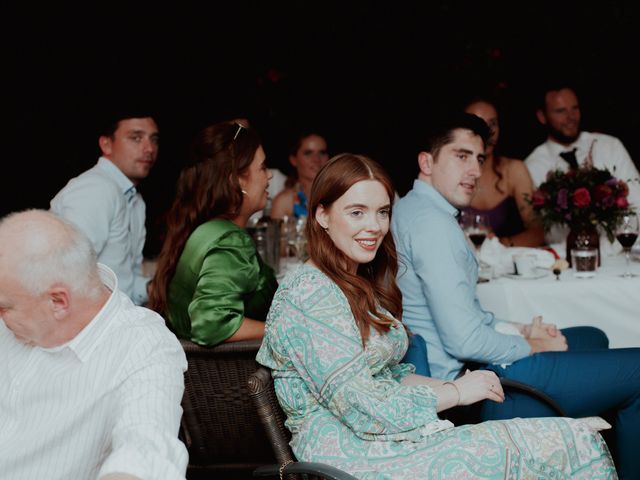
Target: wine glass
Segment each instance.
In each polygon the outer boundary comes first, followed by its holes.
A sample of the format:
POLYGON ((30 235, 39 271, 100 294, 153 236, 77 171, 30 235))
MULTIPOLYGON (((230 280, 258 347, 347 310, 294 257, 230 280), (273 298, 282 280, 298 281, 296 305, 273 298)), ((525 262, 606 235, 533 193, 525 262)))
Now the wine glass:
POLYGON ((306 232, 306 228, 307 216, 300 216, 296 223, 296 255, 298 259, 298 262, 303 263, 308 259, 307 244, 306 232))
POLYGON ((616 237, 622 246, 626 259, 626 268, 624 273, 619 276, 625 277, 625 278, 638 276, 630 271, 630 253, 633 245, 637 239, 639 231, 639 225, 638 216, 634 213, 626 213, 619 222, 616 229, 616 237))
POLYGON ((281 265, 281 272, 286 272, 296 264, 297 260, 295 248, 296 226, 296 218, 285 215, 282 220, 281 226, 280 239, 281 265))
POLYGON ((489 223, 487 215, 479 213, 465 213, 462 219, 463 228, 468 237, 473 244, 478 254, 479 254, 480 248, 487 236, 490 230, 489 223))

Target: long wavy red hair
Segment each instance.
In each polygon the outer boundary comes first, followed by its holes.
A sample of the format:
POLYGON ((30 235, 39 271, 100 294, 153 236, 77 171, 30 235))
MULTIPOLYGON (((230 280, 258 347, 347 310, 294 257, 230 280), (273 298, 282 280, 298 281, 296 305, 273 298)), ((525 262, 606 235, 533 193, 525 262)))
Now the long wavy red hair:
POLYGON ((353 185, 362 180, 376 180, 383 185, 390 199, 394 198, 395 192, 392 182, 387 174, 379 164, 367 157, 360 155, 345 153, 333 157, 318 173, 313 182, 309 202, 309 219, 306 226, 306 231, 309 254, 315 265, 337 284, 347 298, 362 338, 363 346, 369 337, 371 326, 381 333, 388 331, 393 322, 393 317, 400 320, 402 315, 402 305, 401 294, 395 280, 398 267, 396 248, 390 231, 385 237, 374 259, 366 264, 360 264, 355 275, 345 268, 349 261, 345 254, 339 250, 315 218, 316 209, 321 205, 327 209, 353 185), (385 313, 380 307, 384 308, 391 316, 385 313))

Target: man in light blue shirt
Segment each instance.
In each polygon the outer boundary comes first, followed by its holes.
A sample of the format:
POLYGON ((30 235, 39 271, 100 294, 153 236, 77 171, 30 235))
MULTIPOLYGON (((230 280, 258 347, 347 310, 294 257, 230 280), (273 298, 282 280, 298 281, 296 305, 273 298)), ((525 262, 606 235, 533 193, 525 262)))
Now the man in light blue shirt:
MULTIPOLYGON (((495 328, 498 323, 493 314, 482 309, 476 296, 478 273, 477 260, 456 220, 458 210, 469 205, 475 191, 489 131, 487 125, 476 115, 461 113, 433 128, 423 145, 418 157, 419 173, 412 190, 393 206, 392 229, 397 248, 399 262, 398 283, 403 295, 403 320, 411 330, 425 337, 431 374, 436 378, 454 379, 461 373, 466 362, 478 362, 502 377, 514 379, 531 385, 553 397, 569 415, 577 417, 598 415, 610 410, 615 411, 615 425, 618 448, 616 457, 619 465, 631 478, 640 473, 640 463, 635 451, 640 445, 637 433, 640 429, 640 349, 608 350, 606 337, 599 330, 588 327, 560 330, 537 319, 529 325, 506 321, 513 334, 500 333, 495 328)), ((519 395, 507 394, 504 403, 484 402, 482 413, 483 420, 502 418, 541 416, 553 414, 546 406, 519 395)))
POLYGON ((495 330, 496 319, 493 314, 482 309, 475 294, 475 280, 478 269, 474 254, 468 247, 466 239, 456 220, 457 210, 429 184, 417 179, 410 193, 398 202, 394 216, 394 232, 399 252, 408 253, 411 259, 422 263, 414 265, 411 261, 405 262, 401 259, 398 281, 403 295, 403 319, 412 331, 423 336, 427 343, 430 370, 436 378, 454 379, 463 367, 464 359, 473 359, 485 363, 510 363, 528 355, 531 349, 525 338, 515 335, 504 335, 495 330), (423 264, 429 268, 425 273, 419 266, 423 264), (424 299, 439 299, 427 304, 424 299))
POLYGON ((145 202, 136 188, 141 180, 147 177, 157 158, 159 133, 155 120, 146 113, 132 111, 118 114, 109 119, 99 137, 99 144, 102 154, 95 166, 74 178, 51 200, 51 211, 73 223, 89 237, 101 263, 110 267, 115 273, 122 290, 138 305, 144 304, 148 299, 147 286, 150 279, 142 272, 143 250, 146 238, 145 220, 146 216, 145 202))

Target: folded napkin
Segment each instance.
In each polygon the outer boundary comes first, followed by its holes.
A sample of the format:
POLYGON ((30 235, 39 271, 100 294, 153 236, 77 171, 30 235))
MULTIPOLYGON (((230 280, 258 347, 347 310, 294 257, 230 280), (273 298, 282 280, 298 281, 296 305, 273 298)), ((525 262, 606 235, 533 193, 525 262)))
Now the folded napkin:
POLYGON ((480 251, 479 260, 491 266, 495 277, 515 272, 513 256, 522 253, 533 254, 536 258, 536 267, 543 268, 551 268, 555 261, 554 255, 550 252, 546 250, 538 248, 520 247, 504 247, 496 236, 485 240, 481 247, 480 251))

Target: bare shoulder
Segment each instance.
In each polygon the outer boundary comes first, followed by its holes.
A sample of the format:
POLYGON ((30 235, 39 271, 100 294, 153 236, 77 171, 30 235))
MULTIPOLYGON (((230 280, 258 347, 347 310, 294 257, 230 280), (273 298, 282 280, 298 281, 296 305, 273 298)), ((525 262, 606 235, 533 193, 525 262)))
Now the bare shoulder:
POLYGON ((528 168, 523 160, 503 157, 501 162, 507 175, 511 180, 516 182, 520 180, 527 179, 527 181, 531 181, 530 174, 528 168))
POLYGON ((277 194, 273 200, 272 205, 272 209, 271 216, 274 218, 282 218, 286 215, 292 215, 293 211, 293 207, 296 193, 294 189, 290 188, 286 188, 277 194))
POLYGON ((519 191, 529 191, 533 189, 533 183, 527 166, 523 160, 505 157, 502 157, 500 163, 501 168, 506 184, 506 188, 512 195, 519 191))
POLYGON ((273 201, 275 202, 278 201, 285 201, 283 200, 288 199, 292 198, 295 193, 294 189, 292 188, 286 187, 288 188, 285 188, 276 195, 273 201))

